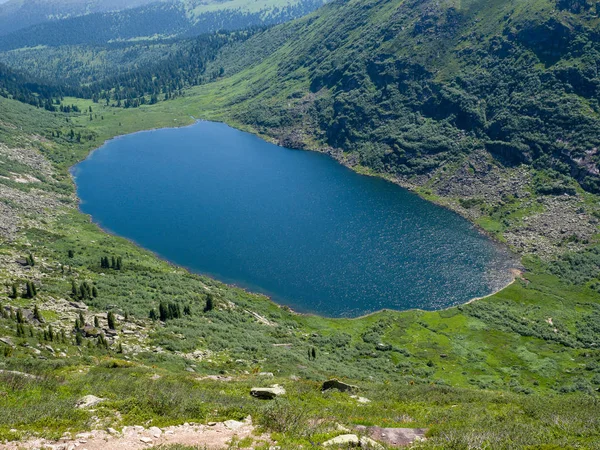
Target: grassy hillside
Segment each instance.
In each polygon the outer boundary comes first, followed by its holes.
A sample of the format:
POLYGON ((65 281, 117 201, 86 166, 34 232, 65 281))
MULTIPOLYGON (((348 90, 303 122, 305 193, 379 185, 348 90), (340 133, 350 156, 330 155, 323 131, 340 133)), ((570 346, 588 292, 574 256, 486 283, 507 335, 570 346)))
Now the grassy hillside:
POLYGON ((0 99, 2 172, 0 179, 3 242, 0 247, 3 312, 0 369, 44 376, 43 384, 5 372, 0 373, 0 390, 7 392, 0 404, 0 436, 6 439, 26 439, 32 436, 58 437, 67 431, 146 424, 164 426, 191 421, 203 423, 214 420, 241 419, 250 413, 259 427, 286 449, 321 441, 339 434, 336 424, 429 427, 428 438, 422 448, 466 448, 480 443, 501 449, 546 443, 565 448, 578 446, 596 448, 599 429, 596 390, 600 384, 600 355, 596 346, 600 295, 592 282, 571 285, 551 274, 549 267, 533 261, 526 262, 531 272, 500 293, 468 305, 439 312, 382 312, 362 319, 336 320, 294 314, 266 299, 171 266, 122 239, 104 234, 77 210, 73 187, 66 169, 112 135, 156 127, 189 124, 189 113, 198 111, 198 98, 188 97, 131 110, 116 109, 69 98, 83 110, 94 108, 94 120, 86 113, 69 117, 32 108, 10 100, 0 99), (343 393, 321 395, 318 383, 333 376, 360 385, 360 395, 372 401, 366 405, 343 393), (282 399, 266 403, 248 396, 249 387, 281 383, 288 392, 282 399), (189 308, 190 314, 163 322, 149 320, 150 309, 158 309, 160 301, 189 308), (75 408, 77 401, 89 393, 109 400, 93 413, 75 408), (122 270, 102 269, 100 262, 102 256, 122 257, 122 270), (73 326, 81 311, 87 328, 84 334, 73 326), (106 312, 116 313, 116 331, 108 329, 106 312), (37 294, 27 299, 26 281, 35 283, 37 294), (32 254, 34 266, 15 262, 32 254), (214 302, 213 310, 204 311, 209 294, 214 302), (274 377, 266 381, 261 372, 272 372, 274 377), (315 348, 316 360, 309 359, 308 351, 315 348), (18 298, 10 298, 16 282, 18 298), (36 304, 43 323, 33 314, 36 304), (217 375, 228 377, 226 382, 213 379, 217 375))
MULTIPOLYGON (((223 49, 213 66, 223 68, 223 79, 184 92, 180 98, 128 110, 68 97, 63 103, 77 105, 81 113, 52 113, 0 97, 0 283, 6 287, 0 291, 0 439, 13 440, 129 425, 160 426, 251 417, 260 430, 284 449, 315 446, 358 425, 428 428, 426 441, 414 444, 419 448, 600 448, 598 393, 600 386, 600 261, 597 238, 600 209, 595 184, 597 124, 593 62, 598 40, 594 5, 580 2, 446 1, 354 1, 332 3, 307 18, 271 29, 223 49), (264 298, 173 266, 125 240, 105 234, 79 212, 68 168, 112 136, 150 128, 190 124, 191 116, 223 120, 288 145, 324 151, 361 172, 387 177, 458 211, 522 253, 526 272, 498 294, 445 311, 385 311, 355 320, 298 315, 264 298), (341 392, 320 393, 321 381, 334 377, 357 385, 366 404, 341 392), (288 392, 272 402, 251 398, 250 387, 281 384, 288 392), (79 399, 88 393, 107 399, 92 411, 75 407, 79 399), (103 257, 121 259, 120 269, 101 266, 103 257), (176 317, 155 320, 161 304, 176 317), (115 330, 108 325, 108 313, 115 314, 115 330)), ((232 448, 254 445, 246 442, 231 444, 232 448)))

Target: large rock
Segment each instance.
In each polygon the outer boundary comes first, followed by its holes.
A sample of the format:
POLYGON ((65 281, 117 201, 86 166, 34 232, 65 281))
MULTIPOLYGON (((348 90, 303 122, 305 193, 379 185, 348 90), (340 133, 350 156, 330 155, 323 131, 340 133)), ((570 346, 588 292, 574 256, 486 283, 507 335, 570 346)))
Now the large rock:
POLYGON ((285 394, 286 392, 284 388, 278 385, 273 385, 272 387, 266 388, 255 387, 251 389, 251 395, 257 398, 266 399, 272 399, 285 394))
POLYGON ((333 446, 346 448, 351 447, 357 447, 369 449, 383 450, 384 448, 381 444, 367 437, 363 437, 359 438, 356 434, 345 434, 344 435, 340 435, 327 441, 322 444, 325 447, 333 446))
POLYGON ((104 399, 102 398, 97 397, 93 395, 87 395, 78 400, 78 401, 76 405, 77 407, 82 409, 84 408, 88 408, 96 405, 104 401, 104 399))
POLYGON ((403 447, 408 446, 418 441, 422 441, 426 440, 425 435, 428 429, 420 428, 384 428, 373 426, 374 427, 357 426, 356 429, 385 444, 392 447, 403 447))
POLYGON ((350 392, 358 390, 358 386, 351 385, 340 381, 336 379, 325 381, 322 386, 322 392, 331 389, 336 389, 342 392, 350 392))
POLYGON ((360 446, 360 440, 357 435, 353 434, 343 434, 345 435, 340 435, 325 442, 322 445, 326 447, 329 446, 344 446, 348 447, 349 446, 356 447, 360 446))

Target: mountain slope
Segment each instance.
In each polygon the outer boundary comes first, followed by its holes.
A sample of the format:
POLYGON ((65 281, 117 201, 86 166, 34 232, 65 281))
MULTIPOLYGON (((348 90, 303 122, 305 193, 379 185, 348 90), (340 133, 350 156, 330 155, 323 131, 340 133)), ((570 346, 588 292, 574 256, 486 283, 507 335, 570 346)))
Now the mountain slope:
POLYGON ((41 23, 0 37, 0 50, 10 50, 25 47, 89 44, 102 44, 107 42, 146 39, 155 39, 159 37, 192 36, 224 30, 234 30, 257 26, 277 24, 306 15, 323 4, 323 0, 263 0, 252 2, 245 0, 231 0, 226 2, 202 3, 177 1, 161 2, 122 11, 92 14, 41 23))
MULTIPOLYGON (((600 52, 598 20, 595 7, 578 8, 565 1, 540 0, 531 2, 477 0, 437 2, 417 0, 397 1, 363 0, 328 4, 315 15, 302 21, 292 37, 260 67, 277 68, 266 72, 249 70, 229 82, 238 83, 243 79, 252 98, 239 103, 232 98, 238 119, 284 138, 309 119, 311 136, 329 146, 342 149, 363 165, 400 176, 429 177, 450 160, 477 149, 487 150, 506 163, 540 163, 566 175, 573 175, 586 189, 598 191, 597 148, 600 143, 600 129, 598 97, 600 86, 596 65, 600 52), (289 98, 280 100, 280 92, 287 94, 289 98)), ((248 41, 236 54, 248 52, 257 38, 248 41)), ((282 33, 293 25, 285 25, 266 33, 282 33)))
POLYGON ((114 11, 137 7, 145 4, 154 3, 162 0, 104 0, 100 1, 96 0, 9 0, 5 2, 0 2, 0 35, 8 34, 19 29, 25 28, 39 23, 62 18, 78 16, 91 13, 114 11))
POLYGON ((222 117, 295 148, 321 149, 359 170, 379 173, 455 209, 521 251, 543 254, 578 248, 594 241, 597 229, 594 213, 581 205, 586 197, 578 192, 599 192, 600 104, 600 80, 597 63, 600 58, 600 29, 596 2, 541 0, 522 2, 514 0, 479 0, 434 2, 427 0, 353 0, 328 4, 314 14, 293 23, 278 26, 224 51, 214 64, 223 68, 227 79, 198 89, 201 99, 207 96, 214 100, 206 107, 215 113, 206 117, 222 117), (280 40, 285 35, 284 43, 265 57, 260 49, 264 42, 280 40), (262 54, 252 61, 245 55, 262 54), (570 218, 582 212, 576 223, 570 218), (240 59, 248 63, 240 68, 240 59))

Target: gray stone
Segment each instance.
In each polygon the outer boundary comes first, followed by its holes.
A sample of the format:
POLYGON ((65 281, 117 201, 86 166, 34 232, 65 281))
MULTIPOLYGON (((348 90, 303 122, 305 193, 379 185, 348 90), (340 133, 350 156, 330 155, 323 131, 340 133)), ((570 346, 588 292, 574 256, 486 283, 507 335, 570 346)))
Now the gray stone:
POLYGON ((266 399, 272 399, 285 394, 286 392, 284 388, 277 385, 271 386, 273 387, 265 388, 255 387, 251 389, 251 395, 257 398, 266 399))
POLYGON ((226 420, 224 423, 225 426, 231 430, 237 430, 245 425, 243 424, 245 423, 237 421, 233 420, 226 420))
POLYGON ((357 386, 348 384, 340 381, 336 379, 325 381, 322 386, 322 392, 331 389, 336 389, 342 392, 356 391, 358 388, 357 386))
POLYGON ((340 435, 327 441, 322 444, 324 447, 336 445, 334 446, 344 446, 348 447, 349 446, 356 447, 360 446, 360 440, 357 435, 353 434, 343 434, 345 435, 340 435))
POLYGON ((102 398, 97 397, 93 395, 87 395, 79 399, 79 400, 76 405, 77 408, 88 408, 96 405, 104 401, 104 399, 102 398))

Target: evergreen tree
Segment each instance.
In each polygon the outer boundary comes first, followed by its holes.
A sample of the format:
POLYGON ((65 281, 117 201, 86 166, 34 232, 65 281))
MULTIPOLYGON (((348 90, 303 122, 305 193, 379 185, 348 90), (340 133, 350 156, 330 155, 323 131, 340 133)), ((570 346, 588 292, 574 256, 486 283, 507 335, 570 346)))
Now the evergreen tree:
POLYGON ((25 329, 23 324, 18 322, 16 331, 18 337, 25 337, 25 329))
POLYGON ((167 305, 163 302, 161 301, 159 305, 159 315, 160 321, 165 322, 169 317, 169 311, 167 305))
POLYGON ((97 316, 94 316, 94 327, 98 328, 100 327, 99 320, 97 316))
POLYGON ((68 258, 73 258, 74 256, 74 251, 72 250, 68 250, 68 258))
POLYGON ((79 328, 82 329, 84 328, 86 324, 85 319, 82 312, 80 310, 79 317, 79 328))
POLYGON ((30 252, 26 259, 28 265, 32 267, 35 266, 35 260, 32 254, 30 252))
POLYGON ((75 281, 74 278, 71 282, 71 294, 73 298, 77 298, 79 296, 79 292, 75 281))
POLYGON ((92 286, 92 295, 94 298, 98 297, 98 290, 96 286, 92 286))
POLYGON ((206 300, 206 304, 204 310, 204 312, 208 312, 214 309, 214 299, 212 294, 208 294, 206 300))
POLYGON ((11 293, 10 297, 14 299, 17 299, 18 297, 18 285, 17 283, 13 283, 11 287, 11 293))
POLYGON ((75 338, 76 342, 76 345, 81 346, 81 345, 83 342, 83 337, 80 331, 77 331, 76 334, 75 338))
POLYGON ((25 321, 22 310, 20 308, 17 310, 16 317, 16 321, 21 324, 25 322, 25 321))
POLYGON ((117 352, 120 354, 123 354, 124 353, 122 344, 120 341, 119 343, 117 352))
POLYGON ((27 298, 34 298, 37 292, 35 286, 33 282, 29 281, 27 281, 26 285, 26 289, 24 297, 27 298))
POLYGON ((34 313, 33 311, 34 319, 43 324, 44 320, 41 314, 37 305, 37 303, 34 307, 34 313))
POLYGON ((121 270, 122 266, 122 259, 119 255, 116 260, 116 267, 115 265, 116 270, 121 270))
POLYGON ((315 360, 316 360, 316 350, 313 346, 311 353, 312 355, 312 359, 315 360))
POLYGON ((191 315, 191 307, 188 305, 185 306, 183 311, 184 315, 189 315, 187 316, 191 315))
POLYGON ((109 313, 108 311, 107 317, 108 325, 109 329, 114 330, 116 329, 116 321, 114 313, 111 310, 109 313))
POLYGON ((48 328, 48 340, 50 341, 54 341, 54 334, 53 329, 51 325, 49 325, 48 328))
POLYGON ((112 256, 111 259, 111 263, 110 268, 115 269, 116 265, 116 260, 114 256, 112 256))
POLYGON ((158 318, 158 313, 157 315, 156 309, 152 308, 149 313, 149 318, 154 321, 156 321, 158 318))

